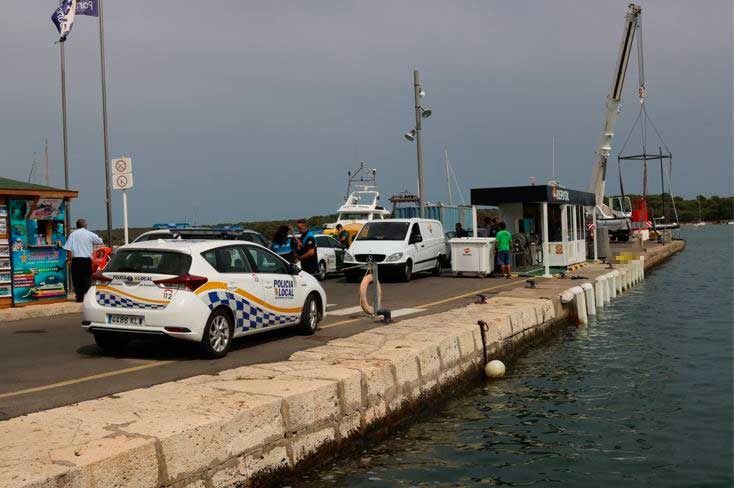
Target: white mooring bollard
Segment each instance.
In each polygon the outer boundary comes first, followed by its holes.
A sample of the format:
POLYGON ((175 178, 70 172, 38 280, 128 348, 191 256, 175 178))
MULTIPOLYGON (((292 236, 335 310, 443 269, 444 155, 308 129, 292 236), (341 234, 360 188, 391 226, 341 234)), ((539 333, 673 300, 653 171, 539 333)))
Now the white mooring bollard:
POLYGON ((594 286, 595 296, 595 305, 599 308, 603 308, 605 304, 604 295, 604 290, 607 286, 603 277, 599 276, 595 278, 594 286))
POLYGON ((611 276, 609 282, 610 280, 610 295, 611 299, 613 299, 617 297, 618 289, 619 273, 616 269, 610 273, 611 276))
POLYGON ((564 291, 561 295, 561 301, 564 305, 573 302, 578 320, 580 324, 587 324, 588 322, 586 303, 584 290, 580 286, 576 286, 564 291))
POLYGON ((595 292, 592 284, 588 283, 584 283, 580 285, 584 292, 586 305, 587 315, 592 316, 596 315, 596 311, 595 292))
POLYGON ((645 280, 645 256, 640 256, 639 261, 640 259, 640 265, 641 281, 645 280))
POLYGON ((603 290, 604 294, 604 305, 607 306, 611 302, 612 294, 611 281, 612 275, 608 273, 608 274, 602 276, 604 286, 603 290))

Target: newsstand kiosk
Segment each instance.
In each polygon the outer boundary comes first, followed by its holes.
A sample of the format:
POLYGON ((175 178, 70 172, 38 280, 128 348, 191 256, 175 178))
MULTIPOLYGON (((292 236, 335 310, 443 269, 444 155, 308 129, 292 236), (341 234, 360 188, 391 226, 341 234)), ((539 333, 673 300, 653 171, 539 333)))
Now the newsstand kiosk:
POLYGON ((78 192, 22 182, 0 177, 0 308, 6 308, 66 300, 68 292, 67 286, 67 256, 63 246, 68 230, 65 223, 67 202, 76 197, 78 192))

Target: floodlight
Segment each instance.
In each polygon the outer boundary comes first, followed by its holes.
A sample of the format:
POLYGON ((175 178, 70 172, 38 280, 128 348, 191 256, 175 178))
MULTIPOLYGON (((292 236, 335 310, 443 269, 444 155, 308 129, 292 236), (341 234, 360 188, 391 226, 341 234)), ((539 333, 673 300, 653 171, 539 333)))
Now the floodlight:
POLYGON ((421 117, 424 118, 429 118, 432 114, 432 110, 429 108, 423 108, 422 106, 421 111, 421 117))
POLYGON ((416 130, 414 129, 413 129, 403 135, 409 141, 413 142, 415 139, 416 134, 416 130))

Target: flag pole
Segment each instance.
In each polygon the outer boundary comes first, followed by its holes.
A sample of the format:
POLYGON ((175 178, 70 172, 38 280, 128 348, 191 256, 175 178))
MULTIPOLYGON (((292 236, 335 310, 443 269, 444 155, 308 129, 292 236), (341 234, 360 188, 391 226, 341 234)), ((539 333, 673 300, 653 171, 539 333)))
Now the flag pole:
POLYGON ((104 49, 103 0, 97 0, 99 20, 100 63, 101 67, 101 80, 103 127, 104 158, 105 176, 105 197, 107 220, 107 245, 112 246, 112 214, 111 210, 110 165, 108 134, 108 122, 106 92, 106 69, 104 49))
MULTIPOLYGON (((67 117, 66 94, 65 56, 65 42, 60 42, 60 66, 61 88, 62 120, 62 139, 63 151, 64 173, 64 179, 65 189, 69 190, 69 174, 68 157, 67 134, 67 117)), ((70 213, 70 208, 71 202, 69 198, 66 202, 65 215, 65 232, 69 233, 71 220, 70 213)))

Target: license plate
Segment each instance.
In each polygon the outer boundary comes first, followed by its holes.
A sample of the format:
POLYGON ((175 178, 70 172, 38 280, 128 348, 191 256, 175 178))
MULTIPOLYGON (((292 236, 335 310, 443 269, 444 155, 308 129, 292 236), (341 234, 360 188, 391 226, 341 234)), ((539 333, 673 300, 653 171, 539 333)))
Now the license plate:
POLYGON ((144 316, 130 315, 109 314, 108 317, 108 323, 114 325, 127 325, 142 326, 144 322, 144 316))

